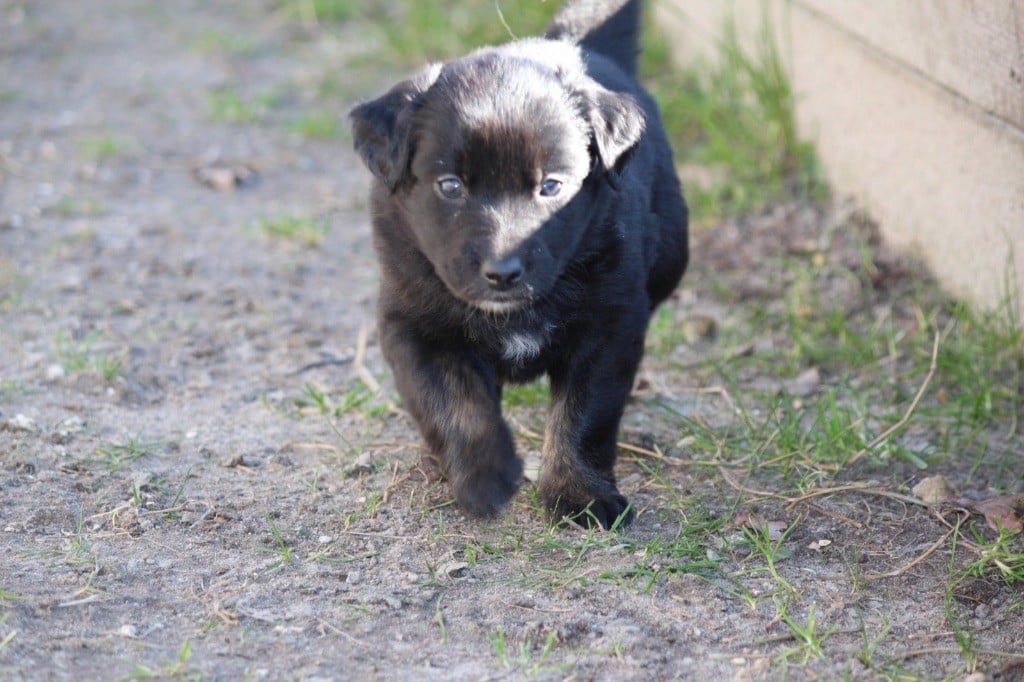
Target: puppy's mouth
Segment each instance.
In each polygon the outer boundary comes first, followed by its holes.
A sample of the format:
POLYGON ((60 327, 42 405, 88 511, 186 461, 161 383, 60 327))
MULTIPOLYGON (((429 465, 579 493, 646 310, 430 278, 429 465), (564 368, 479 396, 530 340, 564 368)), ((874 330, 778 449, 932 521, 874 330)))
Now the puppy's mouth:
POLYGON ((523 299, 507 300, 494 300, 489 299, 483 300, 472 301, 471 305, 485 312, 493 314, 505 314, 513 312, 525 306, 529 302, 523 299))

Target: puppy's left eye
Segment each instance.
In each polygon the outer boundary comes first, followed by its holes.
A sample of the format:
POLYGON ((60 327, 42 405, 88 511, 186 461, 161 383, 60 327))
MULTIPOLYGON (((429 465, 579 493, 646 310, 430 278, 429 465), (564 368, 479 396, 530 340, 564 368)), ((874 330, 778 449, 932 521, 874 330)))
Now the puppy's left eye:
POLYGON ((560 192, 563 183, 557 179, 551 178, 545 178, 541 184, 539 192, 541 196, 548 197, 556 196, 560 192))
POLYGON ((451 176, 444 176, 438 180, 436 186, 438 191, 443 198, 450 200, 457 200, 463 197, 464 191, 463 183, 457 177, 451 176))

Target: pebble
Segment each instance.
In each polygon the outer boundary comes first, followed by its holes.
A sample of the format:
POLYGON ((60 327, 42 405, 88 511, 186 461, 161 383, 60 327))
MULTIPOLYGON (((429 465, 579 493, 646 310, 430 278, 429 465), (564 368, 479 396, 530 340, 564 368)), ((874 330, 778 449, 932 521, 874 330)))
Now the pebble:
POLYGON ((23 414, 19 413, 13 417, 0 421, 0 431, 5 430, 33 433, 39 430, 37 423, 32 419, 23 414))
POLYGON ((701 315, 694 315, 683 322, 681 326, 682 336, 686 343, 693 344, 701 341, 712 340, 717 336, 717 323, 715 319, 709 316, 701 315))
POLYGON ((368 473, 372 472, 372 453, 368 451, 360 454, 353 463, 346 473, 350 476, 355 476, 364 473, 368 473))
POLYGON ((919 499, 928 504, 938 504, 948 499, 954 495, 952 488, 946 479, 939 475, 924 478, 912 488, 912 493, 919 499))
POLYGON ((441 568, 442 573, 449 578, 454 579, 464 577, 469 568, 469 564, 467 562, 459 561, 451 561, 444 564, 441 568))

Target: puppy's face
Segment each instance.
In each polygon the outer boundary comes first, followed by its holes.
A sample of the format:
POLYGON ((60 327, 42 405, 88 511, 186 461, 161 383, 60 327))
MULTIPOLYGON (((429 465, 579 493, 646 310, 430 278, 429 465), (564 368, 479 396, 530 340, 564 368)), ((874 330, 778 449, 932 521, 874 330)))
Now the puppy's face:
POLYGON ((484 51, 426 72, 417 79, 400 84, 384 97, 354 110, 356 146, 369 166, 393 192, 391 196, 415 236, 416 243, 450 291, 461 300, 489 312, 508 312, 546 295, 571 259, 586 228, 585 182, 594 172, 607 172, 642 132, 642 115, 630 98, 606 91, 585 76, 573 47, 559 43, 532 43, 549 49, 553 57, 547 64, 511 51, 484 51))

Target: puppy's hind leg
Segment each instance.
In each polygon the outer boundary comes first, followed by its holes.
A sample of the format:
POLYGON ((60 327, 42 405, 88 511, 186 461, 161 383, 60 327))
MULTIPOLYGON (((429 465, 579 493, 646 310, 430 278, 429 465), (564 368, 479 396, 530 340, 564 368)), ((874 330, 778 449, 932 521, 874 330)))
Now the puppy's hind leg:
POLYGON ((500 412, 500 397, 492 367, 468 352, 435 348, 419 339, 414 333, 393 324, 382 326, 382 344, 385 355, 393 369, 399 391, 406 407, 415 419, 427 444, 451 482, 457 503, 470 514, 481 517, 493 517, 503 509, 517 490, 522 476, 522 463, 516 455, 512 436, 500 412))

